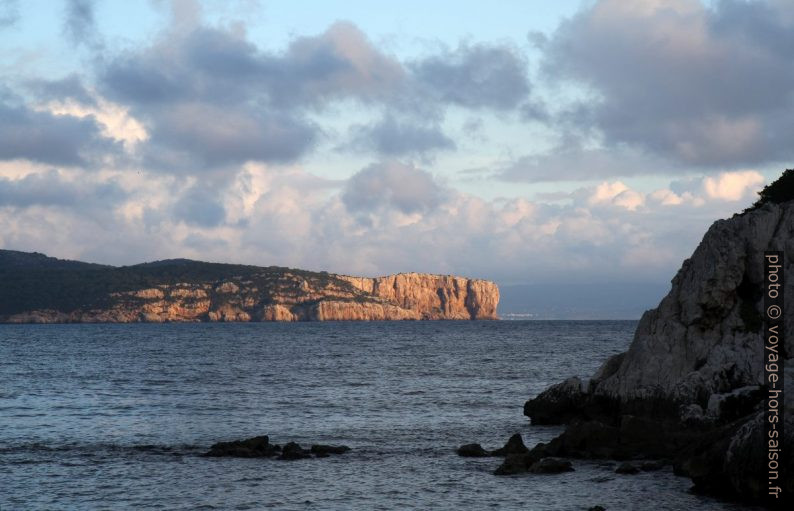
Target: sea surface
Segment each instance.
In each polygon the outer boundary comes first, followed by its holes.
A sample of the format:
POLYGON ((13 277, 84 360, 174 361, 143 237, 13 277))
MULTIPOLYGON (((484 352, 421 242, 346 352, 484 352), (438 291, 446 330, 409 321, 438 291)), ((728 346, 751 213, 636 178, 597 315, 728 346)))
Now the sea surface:
POLYGON ((550 440, 561 428, 532 426, 522 414, 523 401, 570 375, 589 376, 605 358, 628 348, 636 321, 487 321, 483 322, 430 322, 75 325, 0 325, 0 510, 162 509, 282 509, 291 510, 484 509, 583 510, 597 504, 611 510, 713 510, 742 508, 689 493, 690 480, 672 475, 672 469, 630 476, 614 474, 615 463, 574 461, 575 471, 559 475, 493 476, 499 458, 458 458, 455 447, 477 441, 489 449, 501 447, 510 435, 519 431, 528 445, 550 440), (291 461, 200 457, 213 442, 269 434, 272 442, 346 444, 353 451, 337 457, 291 461))

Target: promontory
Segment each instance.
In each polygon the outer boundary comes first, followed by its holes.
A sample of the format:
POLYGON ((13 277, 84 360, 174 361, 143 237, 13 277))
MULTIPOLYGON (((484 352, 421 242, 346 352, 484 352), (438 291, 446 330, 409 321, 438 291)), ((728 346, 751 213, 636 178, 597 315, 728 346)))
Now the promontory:
POLYGON ((267 267, 200 262, 184 259, 175 259, 118 267, 58 259, 35 253, 0 249, 0 322, 15 323, 258 321, 393 320, 455 319, 460 320, 497 319, 498 287, 493 282, 456 276, 418 273, 404 273, 374 278, 356 277, 271 266, 267 267))

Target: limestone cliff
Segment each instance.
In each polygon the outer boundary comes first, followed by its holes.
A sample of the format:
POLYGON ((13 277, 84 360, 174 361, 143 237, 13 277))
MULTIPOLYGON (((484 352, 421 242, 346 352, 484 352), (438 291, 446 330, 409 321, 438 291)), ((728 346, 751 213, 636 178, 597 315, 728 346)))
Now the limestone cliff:
POLYGON ((448 275, 435 275, 416 273, 404 273, 385 277, 369 278, 338 276, 363 292, 380 298, 406 309, 418 311, 426 319, 497 319, 496 311, 499 299, 499 290, 493 282, 470 279, 448 275))
POLYGON ((29 268, 19 265, 25 258, 17 252, 0 251, 0 276, 5 284, 0 290, 0 321, 16 323, 87 322, 284 321, 464 319, 497 319, 498 289, 492 282, 450 276, 409 273, 371 279, 280 268, 214 264, 183 260, 175 260, 118 268, 55 260, 39 255, 30 258, 36 265, 29 268), (14 261, 13 269, 3 268, 3 260, 14 261))
MULTIPOLYGON (((657 308, 643 314, 628 351, 607 360, 590 380, 570 378, 525 403, 525 412, 534 424, 569 423, 567 431, 542 449, 548 455, 627 458, 642 456, 675 458, 678 473, 689 475, 700 489, 742 499, 761 499, 767 490, 761 478, 764 459, 762 400, 764 393, 762 314, 764 272, 764 251, 773 250, 785 253, 785 331, 789 333, 785 345, 785 464, 791 469, 794 444, 794 297, 794 202, 760 204, 754 210, 714 223, 690 258, 685 261, 673 280, 671 290, 657 308)), ((794 491, 794 478, 786 481, 788 493, 794 491)))

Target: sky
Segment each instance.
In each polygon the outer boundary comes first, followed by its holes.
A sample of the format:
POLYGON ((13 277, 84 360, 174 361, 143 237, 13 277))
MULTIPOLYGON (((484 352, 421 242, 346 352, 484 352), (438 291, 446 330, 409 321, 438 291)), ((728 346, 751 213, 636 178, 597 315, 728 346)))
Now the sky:
POLYGON ((582 285, 591 290, 605 286, 640 310, 651 307, 712 222, 739 212, 754 202, 757 191, 792 164, 794 113, 794 4, 786 1, 697 0, 436 2, 373 3, 361 1, 241 1, 0 0, 0 247, 116 265, 180 257, 212 261, 285 266, 367 276, 412 271, 463 275, 494 280, 510 292, 502 310, 525 313, 559 288, 563 298, 582 285))

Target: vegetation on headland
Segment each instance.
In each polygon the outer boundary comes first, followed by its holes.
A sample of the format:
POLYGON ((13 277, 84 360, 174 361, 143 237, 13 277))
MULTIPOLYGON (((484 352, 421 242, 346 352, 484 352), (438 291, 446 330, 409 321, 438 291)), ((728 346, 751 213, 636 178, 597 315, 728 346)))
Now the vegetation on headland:
POLYGON ((202 262, 185 259, 174 259, 121 267, 117 267, 58 259, 39 254, 0 249, 0 316, 16 314, 26 311, 47 309, 69 312, 80 309, 100 308, 107 305, 112 293, 128 292, 165 285, 186 284, 215 284, 231 279, 240 279, 264 291, 266 300, 267 290, 276 289, 280 292, 300 293, 300 289, 293 289, 296 280, 283 278, 288 274, 300 277, 312 284, 322 288, 332 281, 341 288, 351 287, 349 283, 336 278, 325 272, 313 272, 274 266, 266 267, 202 262))
POLYGON ((794 169, 786 169, 778 179, 764 187, 758 194, 759 198, 752 206, 744 210, 745 213, 759 208, 767 203, 778 204, 794 200, 794 169))

